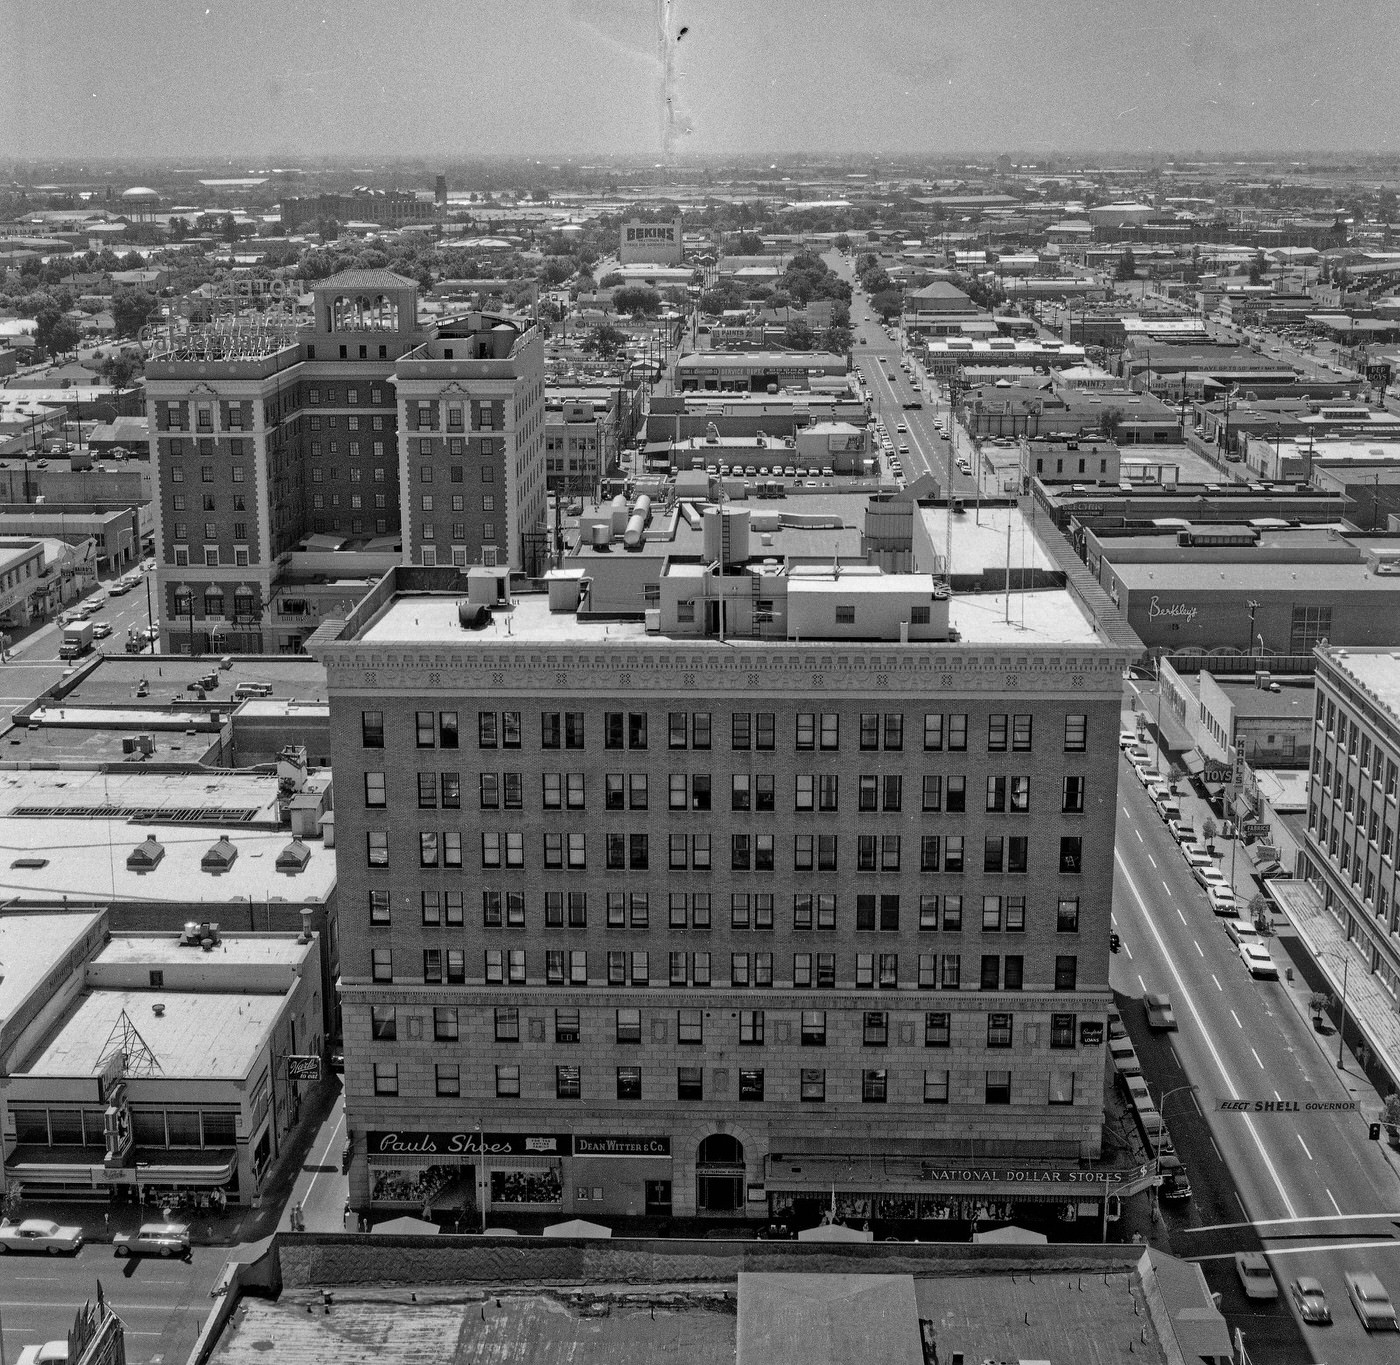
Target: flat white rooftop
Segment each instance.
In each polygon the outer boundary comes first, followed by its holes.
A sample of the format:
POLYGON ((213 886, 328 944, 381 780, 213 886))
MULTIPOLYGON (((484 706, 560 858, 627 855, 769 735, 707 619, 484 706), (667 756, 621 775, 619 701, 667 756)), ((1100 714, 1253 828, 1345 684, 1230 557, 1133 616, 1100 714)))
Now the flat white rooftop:
POLYGON ((1361 650, 1349 647, 1344 649, 1327 649, 1326 654, 1333 667, 1350 678, 1388 710, 1396 723, 1400 725, 1400 651, 1388 649, 1361 650))
POLYGON ((336 885, 335 852, 314 839, 304 844, 309 856, 301 872, 278 871, 277 855, 293 841, 288 829, 144 824, 125 819, 20 817, 0 818, 0 900, 59 902, 64 896, 79 902, 166 902, 186 905, 189 918, 203 917, 202 907, 246 899, 254 907, 275 898, 289 901, 326 900, 336 885), (227 870, 216 873, 203 869, 202 859, 223 832, 229 834, 238 854, 227 870), (138 871, 127 866, 127 856, 151 834, 164 849, 164 855, 151 871, 138 871))
POLYGON ((210 955, 197 947, 181 946, 177 932, 142 934, 116 934, 94 959, 99 964, 198 964, 203 957, 211 957, 221 966, 280 964, 292 968, 304 961, 312 945, 299 943, 295 936, 234 934, 225 933, 227 926, 221 926, 220 939, 210 955))
POLYGON ((233 994, 147 990, 98 990, 85 993, 42 1048, 14 1074, 87 1078, 98 1073, 105 1050, 124 1013, 134 1025, 161 1067, 152 1074, 161 1079, 243 1079, 248 1075, 284 1002, 282 994, 233 994), (159 1015, 152 1006, 164 1007, 159 1015))
MULTIPOLYGON (((125 768, 108 772, 74 769, 0 769, 0 817, 14 813, 16 808, 39 806, 73 811, 95 807, 138 808, 154 810, 179 810, 186 819, 191 811, 252 811, 255 824, 277 820, 278 782, 273 776, 220 772, 165 773, 125 768)), ((210 824, 221 822, 219 815, 211 815, 210 824)))
POLYGON ((11 914, 0 915, 0 1023, 43 981, 59 960, 81 940, 100 918, 100 912, 57 911, 48 913, 11 914))
POLYGON ((1005 568, 1009 559, 1011 569, 1056 572, 1059 566, 1042 547, 1030 520, 1015 506, 976 507, 969 502, 963 514, 951 513, 946 505, 919 505, 918 510, 935 551, 941 558, 949 543, 949 525, 951 521, 951 561, 953 575, 976 575, 988 569, 1005 568))
POLYGON ((999 593, 954 595, 950 600, 950 624, 958 631, 962 641, 975 644, 1093 645, 1107 643, 1106 639, 1085 615, 1077 600, 1067 589, 1047 590, 1010 594, 1010 599, 999 593))

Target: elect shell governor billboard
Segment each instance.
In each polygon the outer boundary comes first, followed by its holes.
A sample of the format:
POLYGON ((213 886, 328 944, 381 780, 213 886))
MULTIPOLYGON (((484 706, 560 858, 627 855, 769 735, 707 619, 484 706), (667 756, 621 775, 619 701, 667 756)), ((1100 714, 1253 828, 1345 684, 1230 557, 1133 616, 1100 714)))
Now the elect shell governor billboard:
POLYGON ((638 220, 626 220, 620 228, 619 260, 621 264, 653 264, 680 265, 683 260, 683 244, 682 219, 678 217, 670 222, 649 222, 638 220))

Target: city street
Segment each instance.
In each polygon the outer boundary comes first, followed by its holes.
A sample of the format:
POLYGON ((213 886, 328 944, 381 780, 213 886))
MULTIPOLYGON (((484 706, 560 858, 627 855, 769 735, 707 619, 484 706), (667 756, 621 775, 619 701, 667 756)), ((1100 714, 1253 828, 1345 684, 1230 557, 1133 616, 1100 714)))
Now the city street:
MULTIPOLYGON (((131 1365, 178 1365, 185 1360, 211 1307, 210 1292, 233 1251, 226 1247, 196 1246, 190 1262, 145 1258, 117 1259, 110 1244, 87 1244, 75 1257, 5 1257, 0 1277, 0 1318, 3 1322, 4 1359, 13 1363, 24 1345, 66 1337, 78 1307, 96 1296, 97 1282, 126 1327, 126 1356, 131 1365)), ((71 1219, 79 1224, 96 1216, 94 1205, 74 1204, 71 1219)))
POLYGON ((920 376, 921 392, 914 391, 911 381, 898 367, 904 357, 898 341, 888 337, 878 316, 872 312, 854 282, 852 269, 837 252, 826 255, 827 264, 845 279, 852 281, 855 291, 851 307, 851 325, 854 336, 852 358, 872 395, 871 413, 883 421, 896 446, 908 444, 908 456, 901 456, 906 483, 911 483, 924 474, 931 473, 942 489, 969 496, 975 493, 974 480, 956 469, 950 441, 936 430, 933 419, 941 416, 947 430, 953 425, 946 401, 941 401, 935 387, 920 376), (923 407, 905 410, 903 403, 918 400, 923 407), (907 434, 897 432, 901 421, 908 426, 907 434))
MULTIPOLYGON (((1173 1252, 1199 1261, 1231 1324, 1242 1329, 1253 1359, 1280 1362, 1336 1360, 1375 1362, 1394 1360, 1394 1338, 1366 1335, 1347 1300, 1344 1272, 1372 1268, 1400 1298, 1400 1244, 1394 1237, 1400 1211, 1400 1183, 1360 1116, 1351 1112, 1261 1114, 1217 1112, 1221 1099, 1332 1102, 1356 1098, 1345 1077, 1338 1077, 1319 1038, 1291 1000, 1285 983, 1252 979, 1128 762, 1121 761, 1114 919, 1124 949, 1112 961, 1112 981, 1148 1080, 1167 1122, 1194 1189, 1193 1201, 1166 1211, 1173 1252), (1284 1294, 1276 1304, 1245 1299, 1233 1266, 1233 1252, 1263 1248, 1284 1294), (1295 1323, 1286 1286, 1300 1275, 1316 1275, 1326 1290, 1336 1325, 1321 1328, 1295 1323), (1168 993, 1180 1027, 1176 1034, 1150 1034, 1140 1002, 1146 990, 1168 993)), ((1282 973, 1290 963, 1277 937, 1266 943, 1282 973)))
MULTIPOLYGON (((7 727, 14 711, 60 680, 73 665, 58 658, 63 628, 53 619, 17 639, 0 667, 0 728, 7 727)), ((105 622, 112 627, 111 635, 94 642, 94 650, 110 654, 124 654, 128 628, 144 629, 148 622, 146 588, 144 584, 119 597, 113 597, 91 618, 94 623, 105 622)), ((107 593, 110 585, 105 579, 93 592, 107 593)), ((153 575, 144 575, 150 582, 152 593, 155 587, 153 575)), ((152 611, 159 611, 152 596, 152 611)), ((81 603, 69 603, 70 609, 81 603)))

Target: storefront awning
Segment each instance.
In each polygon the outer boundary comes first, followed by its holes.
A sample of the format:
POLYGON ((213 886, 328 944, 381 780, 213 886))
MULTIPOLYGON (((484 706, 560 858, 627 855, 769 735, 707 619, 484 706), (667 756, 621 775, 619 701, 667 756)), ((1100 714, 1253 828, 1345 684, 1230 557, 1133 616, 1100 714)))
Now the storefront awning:
POLYGON ((1186 751, 1183 755, 1182 761, 1188 773, 1194 776, 1203 772, 1205 765, 1202 755, 1195 749, 1186 751))

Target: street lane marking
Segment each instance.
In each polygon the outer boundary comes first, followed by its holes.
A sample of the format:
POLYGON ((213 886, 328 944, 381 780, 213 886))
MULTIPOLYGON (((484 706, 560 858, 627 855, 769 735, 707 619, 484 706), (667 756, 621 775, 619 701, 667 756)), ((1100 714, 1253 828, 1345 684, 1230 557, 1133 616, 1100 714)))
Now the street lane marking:
POLYGON ((1256 1050, 1251 1047, 1251 1051, 1254 1056, 1256 1061, 1261 1069, 1265 1069, 1264 1064, 1260 1058, 1256 1050))
MULTIPOLYGON (((1185 1227, 1173 1230, 1190 1233, 1198 1233, 1240 1229, 1248 1227, 1257 1229, 1265 1227, 1300 1224, 1333 1223, 1341 1221, 1393 1220, 1396 1215, 1392 1212, 1371 1212, 1346 1215, 1339 1213, 1335 1215, 1318 1215, 1273 1219, 1252 1220, 1244 1223, 1226 1223, 1185 1227)), ((1400 1245, 1392 1241, 1391 1245, 1400 1245)))
MULTIPOLYGON (((317 1163, 318 1168, 324 1167, 336 1138, 345 1122, 345 1116, 343 1110, 341 1116, 327 1140, 326 1145, 317 1163)), ((318 1169, 313 1173, 312 1178, 299 1202, 303 1209, 308 1199, 322 1170, 318 1169)))
MULTIPOLYGON (((1119 865, 1132 894, 1138 903, 1149 931, 1157 942, 1159 949, 1196 1024, 1202 1039, 1232 1099, 1240 1098, 1221 1057, 1179 970, 1147 909, 1146 904, 1120 854, 1115 849, 1115 860, 1119 865)), ((1296 1217, 1296 1210, 1286 1192, 1276 1169, 1263 1144, 1257 1127, 1249 1116, 1244 1115, 1244 1124, 1271 1178, 1288 1214, 1296 1217)))
POLYGON ((1339 1215, 1341 1214, 1341 1210, 1329 1188, 1324 1187, 1325 1192, 1339 1215))
POLYGON ((1134 830, 1134 832, 1139 839, 1140 843, 1144 842, 1143 838, 1141 834, 1140 830, 1134 830))
POLYGON ((1235 1197, 1242 1214, 1244 1214, 1247 1219, 1248 1216, 1248 1211, 1245 1207, 1238 1191, 1235 1191, 1235 1197))
POLYGON ((1146 985, 1140 973, 1137 978, 1141 987, 1145 993, 1146 990, 1146 985))
POLYGON ((1157 866, 1155 860, 1150 853, 1147 855, 1149 861, 1155 869, 1157 866))
POLYGON ((1203 951, 1199 945, 1198 941, 1193 940, 1193 944, 1201 957, 1204 957, 1203 951))
POLYGON ((1295 1134, 1299 1143, 1310 1160, 1314 1160, 1311 1152, 1301 1134, 1295 1134))
POLYGON ((1123 944, 1124 951, 1126 952, 1130 960, 1132 960, 1133 956, 1129 947, 1125 944, 1123 944))
POLYGON ((1162 884, 1168 895, 1172 896, 1173 894, 1169 885, 1163 880, 1162 884))
POLYGON ((1186 926, 1187 922, 1186 919, 1182 911, 1177 906, 1176 912, 1181 920, 1182 924, 1186 926))
POLYGON ((1223 992, 1223 988, 1217 977, 1212 972, 1211 978, 1218 990, 1223 992))
POLYGON ((1281 1101, 1281 1096, 1276 1089, 1273 1093, 1276 1101, 1281 1101))
MULTIPOLYGON (((1392 1240, 1367 1242, 1343 1242, 1303 1246, 1270 1248, 1267 1254, 1270 1258, 1288 1255, 1384 1248, 1397 1249, 1397 1243, 1392 1240)), ((1211 1261, 1232 1261, 1236 1253, 1217 1253, 1207 1255, 1191 1256, 1186 1258, 1196 1263, 1211 1261)), ((1195 1232, 1200 1229, 1188 1229, 1195 1232)))
POLYGON ((1233 1009, 1231 1009, 1230 1012, 1234 1020, 1239 1028, 1242 1029, 1243 1027, 1242 1023, 1233 1009))

